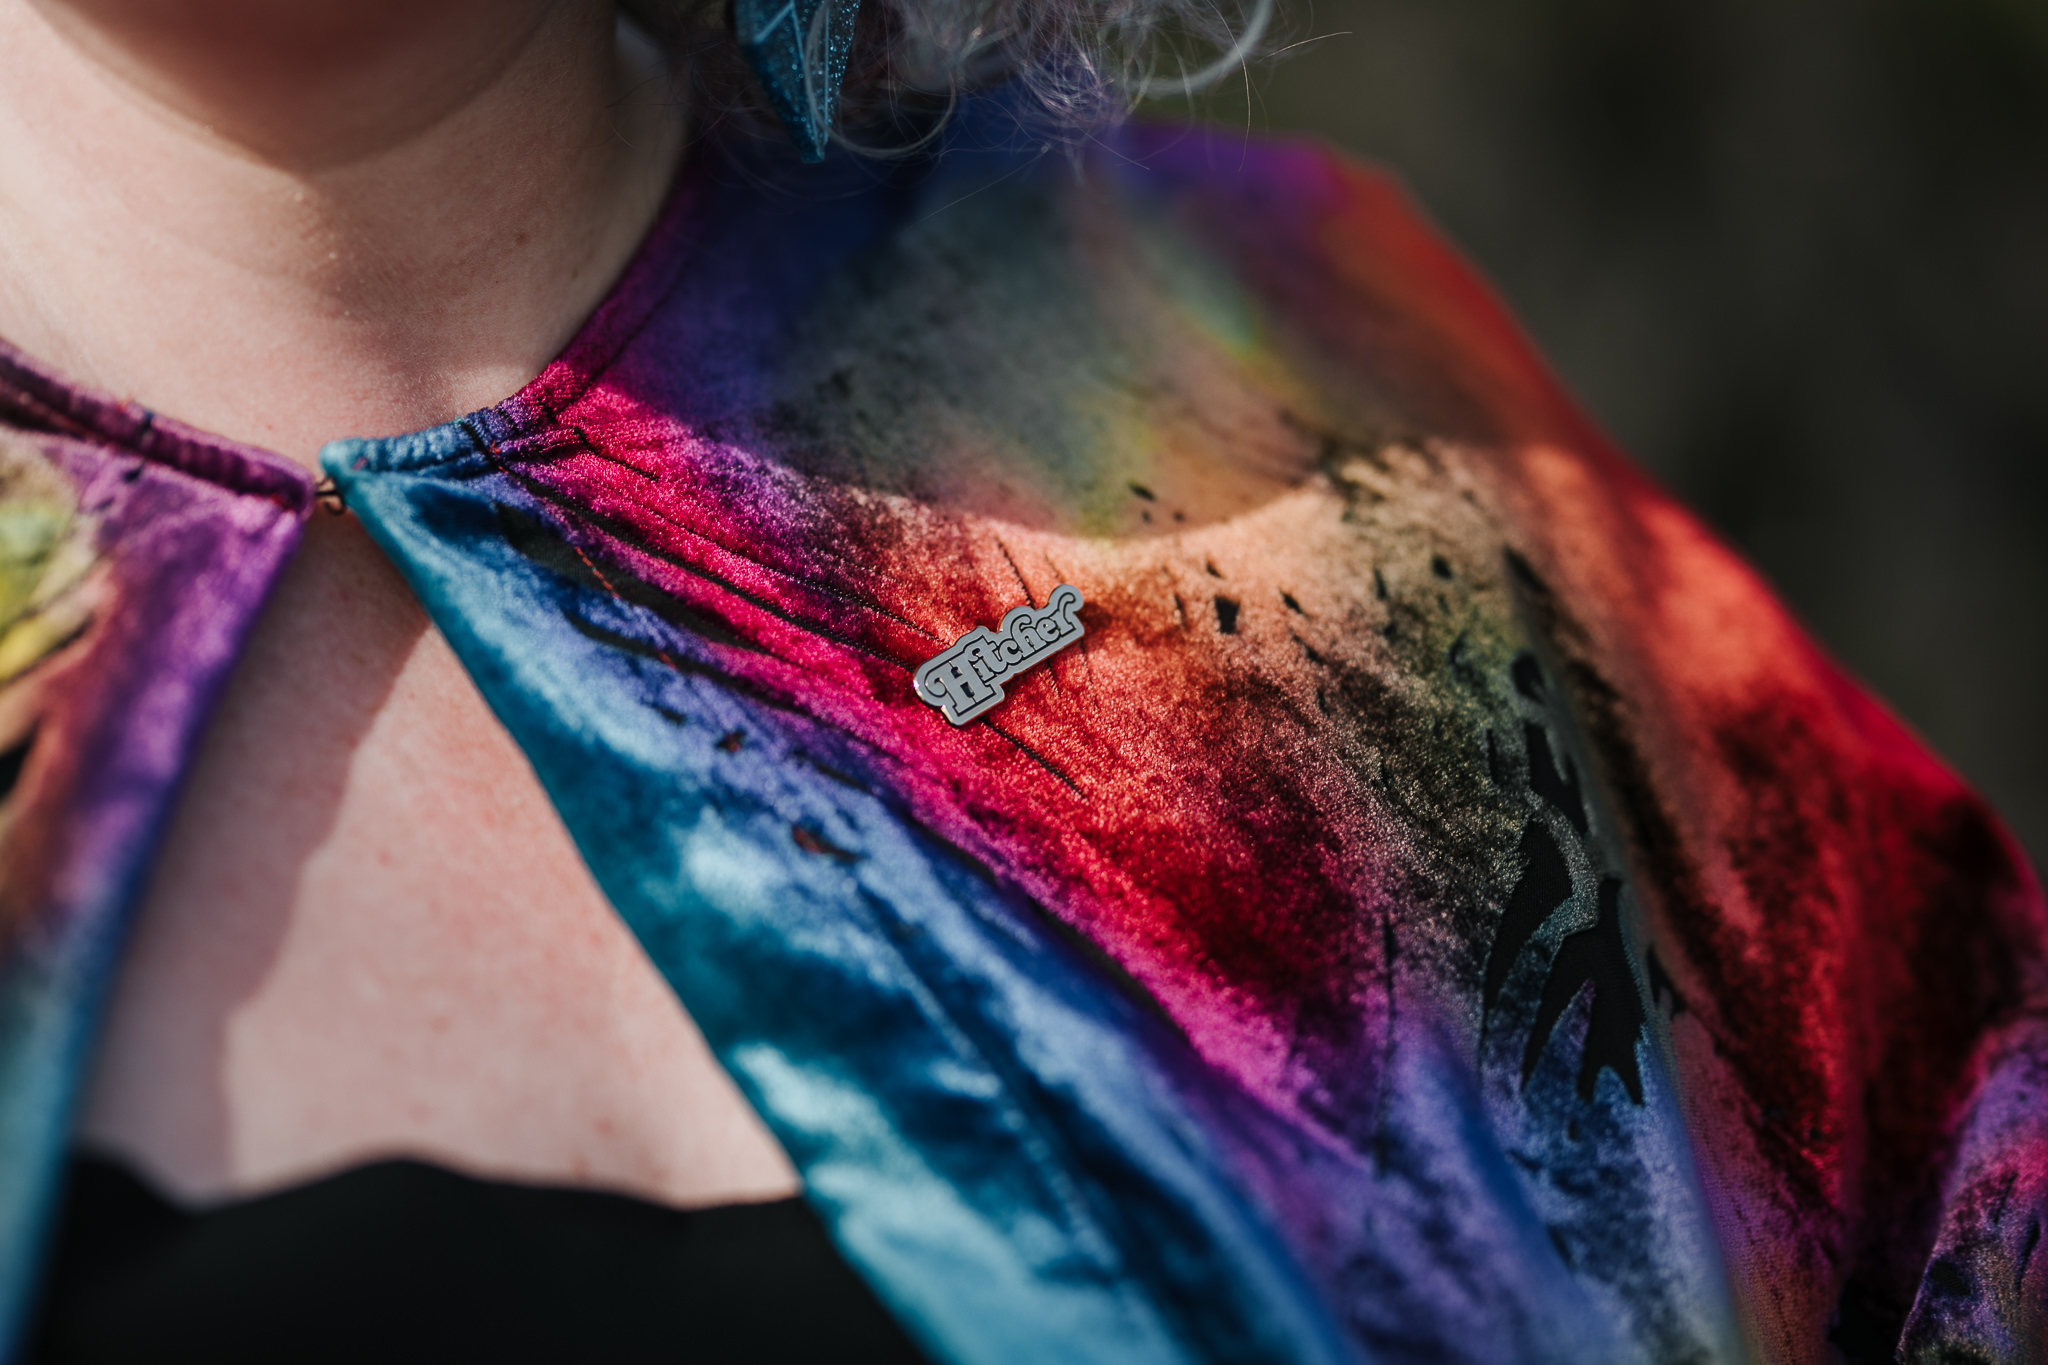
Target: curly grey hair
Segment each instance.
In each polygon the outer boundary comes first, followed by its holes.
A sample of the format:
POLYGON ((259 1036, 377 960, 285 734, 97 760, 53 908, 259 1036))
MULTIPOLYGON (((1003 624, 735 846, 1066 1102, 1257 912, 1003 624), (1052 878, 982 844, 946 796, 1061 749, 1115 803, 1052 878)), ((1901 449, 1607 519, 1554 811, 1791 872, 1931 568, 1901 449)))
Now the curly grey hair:
MULTIPOLYGON (((857 132, 939 107, 955 95, 1013 80, 1045 110, 1051 122, 1079 132, 1120 118, 1142 99, 1193 93, 1239 69, 1258 52, 1272 25, 1276 0, 863 0, 840 106, 842 126, 857 132)), ((759 87, 747 72, 731 32, 731 0, 621 0, 628 12, 665 42, 690 78, 693 99, 720 121, 763 128, 773 121, 759 87)))

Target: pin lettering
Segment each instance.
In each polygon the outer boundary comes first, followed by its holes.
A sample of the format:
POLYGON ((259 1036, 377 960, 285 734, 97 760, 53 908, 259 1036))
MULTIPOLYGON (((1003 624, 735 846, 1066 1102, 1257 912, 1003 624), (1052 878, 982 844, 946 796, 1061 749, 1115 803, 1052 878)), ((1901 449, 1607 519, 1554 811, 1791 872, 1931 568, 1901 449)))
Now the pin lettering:
POLYGON ((1084 632, 1077 614, 1084 602, 1078 589, 1064 583, 1053 590, 1044 609, 1023 605, 1006 613, 998 631, 978 626, 919 668, 912 678, 918 697, 939 710, 954 726, 963 726, 1005 700, 1004 682, 1041 662, 1081 637, 1084 632))

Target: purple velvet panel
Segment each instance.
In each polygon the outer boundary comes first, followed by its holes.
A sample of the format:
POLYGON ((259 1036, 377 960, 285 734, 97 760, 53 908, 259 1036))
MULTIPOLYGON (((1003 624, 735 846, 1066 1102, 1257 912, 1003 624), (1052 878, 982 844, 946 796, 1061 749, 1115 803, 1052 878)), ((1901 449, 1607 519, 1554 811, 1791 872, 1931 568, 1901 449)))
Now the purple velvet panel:
POLYGON ((306 474, 276 457, 211 439, 138 408, 67 388, 13 352, 0 348, 0 789, 0 1201, 0 1350, 19 1333, 32 1292, 35 1260, 96 1020, 154 844, 210 709, 271 586, 296 544, 314 492, 306 474))

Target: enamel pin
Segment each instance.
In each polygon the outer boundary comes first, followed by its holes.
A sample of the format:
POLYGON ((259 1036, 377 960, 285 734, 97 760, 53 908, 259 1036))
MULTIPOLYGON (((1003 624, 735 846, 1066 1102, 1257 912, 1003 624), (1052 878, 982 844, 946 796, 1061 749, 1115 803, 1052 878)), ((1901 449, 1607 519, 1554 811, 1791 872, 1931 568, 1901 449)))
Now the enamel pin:
POLYGON ((912 681, 919 698, 940 711, 955 726, 964 726, 1005 700, 1004 683, 1076 641, 1084 632, 1077 614, 1084 602, 1078 589, 1064 583, 1053 590, 1044 609, 1021 605, 1007 612, 997 632, 979 625, 917 670, 912 681))

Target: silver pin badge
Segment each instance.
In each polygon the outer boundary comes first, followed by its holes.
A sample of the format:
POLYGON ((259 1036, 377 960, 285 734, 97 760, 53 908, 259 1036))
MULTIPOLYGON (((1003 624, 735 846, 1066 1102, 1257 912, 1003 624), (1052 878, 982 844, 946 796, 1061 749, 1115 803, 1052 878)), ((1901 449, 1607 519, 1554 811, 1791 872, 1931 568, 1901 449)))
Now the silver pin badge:
POLYGON ((1077 614, 1084 602, 1078 589, 1064 583, 1053 590, 1044 609, 1023 605, 1006 612, 998 631, 978 626, 919 668, 912 679, 921 700, 938 709, 955 726, 965 725, 1005 700, 1004 683, 1046 659, 1081 637, 1084 632, 1077 614))

